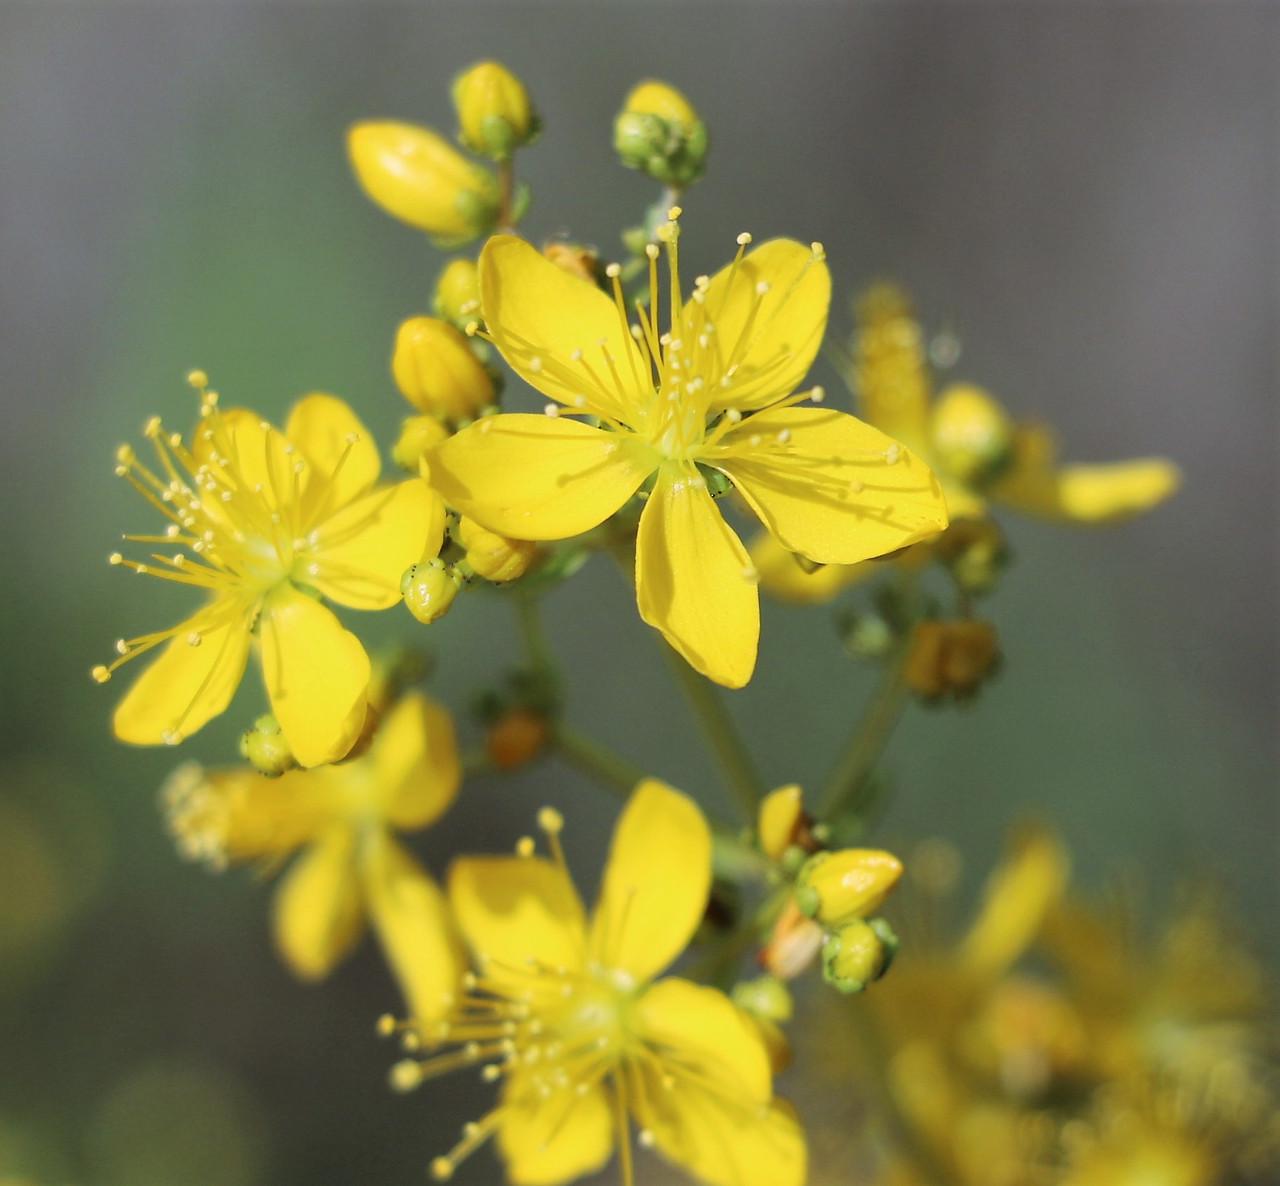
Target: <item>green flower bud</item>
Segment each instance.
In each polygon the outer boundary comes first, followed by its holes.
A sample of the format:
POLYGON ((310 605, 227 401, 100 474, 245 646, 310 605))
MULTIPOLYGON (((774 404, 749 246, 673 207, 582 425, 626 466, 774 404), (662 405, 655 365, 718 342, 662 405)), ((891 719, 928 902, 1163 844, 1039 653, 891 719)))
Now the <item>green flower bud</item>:
POLYGON ((296 761, 278 722, 272 714, 263 714, 256 719, 252 727, 241 735, 239 746, 240 753, 257 771, 267 777, 277 777, 296 766, 296 761))
POLYGON ((756 1017, 775 1022, 785 1022, 791 1019, 793 1008, 792 995, 784 983, 773 976, 766 975, 750 980, 740 982, 733 987, 731 995, 734 1003, 756 1017))
POLYGON ((480 299, 477 263, 470 258, 456 258, 447 264, 437 279, 433 299, 433 309, 436 315, 464 331, 469 323, 478 321, 480 317, 480 299))
POLYGON ((468 149, 497 161, 507 160, 515 149, 535 138, 540 126, 524 84, 507 68, 493 61, 485 61, 472 66, 457 77, 453 85, 453 101, 459 117, 459 139, 468 149))
POLYGON ((880 978, 888 971, 898 947, 898 939, 888 923, 882 917, 869 920, 857 919, 843 925, 825 937, 822 952, 823 979, 844 994, 859 994, 869 985, 880 978))
POLYGON ((676 89, 664 83, 647 80, 631 91, 615 121, 614 147, 625 167, 641 170, 662 184, 683 187, 697 180, 703 171, 708 145, 707 129, 686 98, 676 89))

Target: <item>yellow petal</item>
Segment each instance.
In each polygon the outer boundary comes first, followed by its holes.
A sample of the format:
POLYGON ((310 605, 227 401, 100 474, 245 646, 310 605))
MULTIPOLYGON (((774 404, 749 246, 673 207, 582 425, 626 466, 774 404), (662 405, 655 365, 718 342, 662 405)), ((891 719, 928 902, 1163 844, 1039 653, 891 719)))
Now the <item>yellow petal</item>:
POLYGON ((449 1012, 466 965, 465 953, 450 916, 446 899, 432 878, 405 847, 384 834, 371 842, 364 864, 364 880, 370 918, 391 969, 415 1022, 439 1020, 449 1012))
POLYGON ((604 1165, 612 1152, 614 1132, 612 1111, 605 1090, 598 1086, 581 1095, 569 1090, 554 1092, 543 1099, 529 1081, 531 1072, 518 1072, 509 1079, 503 1095, 504 1108, 497 1134, 498 1148, 506 1164, 508 1180, 516 1186, 554 1186, 593 1172, 604 1165))
POLYGON ((742 687, 749 681, 755 665, 759 631, 759 603, 750 560, 740 540, 722 517, 699 473, 665 466, 642 512, 637 539, 635 578, 639 611, 644 621, 658 629, 690 665, 714 681, 729 687, 742 687))
POLYGON ((652 385, 649 371, 613 300, 591 283, 566 272, 518 237, 498 234, 488 240, 480 256, 481 305, 488 330, 506 361, 527 383, 558 402, 574 408, 582 407, 578 397, 586 397, 585 410, 598 411, 629 424, 637 409, 651 399, 652 385), (616 383, 611 376, 610 358, 618 376, 616 383))
POLYGON ((187 737, 225 710, 239 685, 246 663, 251 638, 249 610, 232 604, 215 603, 177 628, 174 638, 136 680, 118 706, 113 719, 114 733, 120 740, 141 745, 175 743, 187 737), (193 646, 190 639, 197 637, 200 642, 193 646))
POLYGON ((1043 828, 1027 827, 1015 837, 1010 852, 988 880, 981 911, 961 944, 960 953, 964 963, 981 975, 993 977, 1000 974, 1022 954, 1035 938, 1047 914, 1061 899, 1066 887, 1069 868, 1068 856, 1056 837, 1043 828))
POLYGON ((1009 473, 994 486, 992 496, 1023 511, 1051 518, 1086 523, 1113 521, 1146 512, 1170 497, 1180 485, 1180 472, 1173 463, 1156 457, 1108 464, 1056 466, 1056 443, 1047 428, 1026 425, 1015 432, 1014 461, 1009 473))
POLYGON ((432 482, 449 504, 497 533, 521 540, 546 540, 568 538, 596 527, 621 507, 631 497, 657 465, 647 449, 625 434, 607 432, 567 418, 522 414, 507 414, 481 420, 444 442, 429 456, 432 482))
POLYGON ((455 860, 448 877, 449 900, 464 937, 480 965, 493 975, 501 976, 525 971, 532 960, 538 964, 575 969, 583 965, 586 940, 582 905, 566 872, 559 865, 537 857, 478 857, 455 860))
POLYGON ((319 488, 327 488, 332 505, 341 507, 372 486, 380 474, 380 460, 376 444, 367 429, 347 403, 335 396, 324 393, 312 393, 299 400, 292 409, 285 425, 285 435, 309 463, 311 478, 308 494, 319 488))
POLYGON ((832 410, 794 407, 752 416, 725 438, 725 453, 705 459, 727 474, 765 525, 787 548, 820 563, 851 564, 897 550, 946 528, 948 520, 944 497, 935 476, 923 462, 882 433, 847 414, 832 410))
POLYGON ((797 828, 804 818, 802 788, 796 784, 790 784, 771 791, 760 803, 757 818, 757 833, 761 851, 774 860, 779 860, 795 838, 797 828))
MULTIPOLYGON (((210 465, 221 485, 248 492, 271 508, 280 508, 295 502, 295 492, 306 488, 310 478, 306 459, 289 452, 289 442, 280 431, 256 413, 243 407, 215 411, 201 419, 192 437, 192 453, 197 463, 210 465)), ((222 513, 216 501, 207 498, 204 503, 205 512, 220 518, 222 513)))
MULTIPOLYGON (((790 239, 770 240, 746 255, 739 264, 726 266, 712 279, 705 301, 706 318, 715 326, 713 338, 718 360, 707 377, 708 388, 716 388, 729 368, 735 366, 728 387, 720 387, 712 407, 731 406, 741 411, 762 407, 796 390, 801 385, 821 345, 827 321, 831 284, 827 264, 808 247, 790 239), (758 291, 761 285, 769 286, 763 294, 758 291)), ((686 308, 686 320, 698 317, 698 305, 692 301, 686 308)), ((686 332, 695 332, 697 327, 691 321, 686 332)))
POLYGON ((333 602, 354 608, 370 610, 389 608, 401 599, 400 581, 405 571, 428 555, 438 554, 443 534, 444 513, 440 496, 418 477, 391 486, 377 488, 336 512, 316 529, 307 567, 297 575, 299 580, 318 589, 333 602))
POLYGON ((402 830, 425 827, 439 817, 453 802, 462 778, 452 717, 443 706, 421 694, 411 693, 402 698, 380 724, 373 744, 371 757, 387 820, 402 830))
POLYGON ((705 819, 694 800, 657 780, 649 779, 637 785, 616 827, 591 930, 591 956, 605 967, 626 972, 637 981, 649 980, 673 961, 688 944, 703 917, 711 880, 711 834, 705 819))
POLYGON ((343 628, 331 611, 312 598, 286 585, 270 595, 264 608, 260 629, 263 673, 273 711, 300 766, 312 766, 341 759, 348 752, 361 731, 367 710, 366 695, 370 677, 370 662, 358 639, 343 628))
POLYGON ((759 575, 760 588, 778 601, 800 605, 822 604, 831 601, 846 588, 867 578, 877 571, 873 565, 823 565, 807 569, 798 557, 767 531, 760 531, 751 542, 749 550, 751 561, 759 575))
POLYGON ((767 1105, 749 1109, 731 1099, 690 1085, 665 1093, 649 1074, 642 1107, 637 1109, 645 1128, 653 1135, 655 1148, 700 1181, 716 1186, 803 1186, 807 1176, 807 1150, 805 1136, 792 1108, 785 1100, 776 1099, 767 1105))
POLYGON ((348 828, 338 827, 307 849, 294 864, 279 887, 274 902, 273 925, 277 948, 296 975, 306 980, 321 980, 347 955, 362 934, 364 919, 363 903, 356 871, 354 837, 348 828))

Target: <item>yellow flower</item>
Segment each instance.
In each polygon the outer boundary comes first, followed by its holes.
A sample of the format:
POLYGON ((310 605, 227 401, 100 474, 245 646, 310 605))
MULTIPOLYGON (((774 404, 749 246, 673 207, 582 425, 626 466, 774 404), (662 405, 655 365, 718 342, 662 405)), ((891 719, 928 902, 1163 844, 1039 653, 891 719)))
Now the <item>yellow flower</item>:
POLYGON ((524 84, 505 67, 494 61, 484 61, 474 65, 458 76, 453 85, 453 101, 459 117, 459 139, 472 151, 499 161, 509 158, 514 149, 534 138, 539 130, 539 122, 524 84))
POLYGON ((773 1096, 768 1049, 754 1020, 719 991, 675 977, 654 979, 685 948, 703 917, 711 880, 711 835, 694 801, 655 780, 638 785, 617 826, 595 913, 589 922, 560 853, 558 815, 546 809, 539 815, 555 859, 535 857, 531 840, 522 841, 517 857, 471 858, 456 861, 449 876, 449 901, 479 969, 451 1019, 420 1028, 424 1043, 458 1047, 397 1064, 392 1081, 407 1089, 440 1072, 486 1062, 485 1079, 504 1080, 498 1106, 466 1130, 460 1145, 431 1166, 437 1178, 448 1178, 462 1159, 492 1136, 516 1186, 549 1186, 595 1172, 618 1146, 626 1186, 634 1181, 628 1115, 640 1126, 639 1139, 713 1186, 800 1186, 806 1174, 804 1135, 787 1105, 773 1096))
MULTIPOLYGON (((321 597, 354 609, 385 609, 400 601, 400 579, 408 565, 440 548, 443 521, 438 498, 420 478, 378 487, 379 454, 364 427, 346 404, 332 395, 312 394, 296 403, 282 432, 246 409, 219 410, 215 392, 203 392, 201 419, 188 444, 154 418, 145 429, 158 457, 155 469, 144 464, 127 445, 119 451, 117 471, 169 522, 163 534, 127 536, 130 540, 177 549, 137 562, 113 553, 111 563, 204 591, 208 599, 194 615, 173 627, 117 643, 118 659, 92 671, 104 683, 120 665, 161 646, 164 650, 128 691, 113 716, 116 737, 135 744, 176 744, 228 707, 256 641, 273 712, 298 763, 308 767, 342 758, 364 727, 371 664, 361 644, 322 603, 321 597)), ((202 388, 208 379, 198 371, 191 380, 202 388)))
POLYGON ((944 487, 952 517, 981 516, 989 499, 1035 515, 1084 523, 1111 521, 1147 511, 1173 494, 1179 483, 1178 469, 1164 459, 1144 459, 1107 464, 1058 466, 1052 433, 1040 425, 1017 425, 987 392, 970 384, 953 384, 931 400, 932 385, 925 354, 923 335, 906 295, 892 285, 876 286, 860 301, 852 380, 862 413, 877 426, 907 443, 932 464, 944 487))
POLYGON ((495 223, 501 206, 498 185, 491 173, 463 156, 436 132, 427 128, 395 121, 370 121, 353 124, 348 133, 348 154, 357 179, 369 198, 395 217, 428 233, 443 247, 456 246, 490 230, 495 223))
POLYGON ((491 338, 516 373, 552 400, 546 416, 511 414, 484 419, 441 444, 431 459, 433 481, 449 503, 495 532, 518 539, 549 540, 575 536, 604 522, 651 480, 637 535, 635 574, 639 611, 692 666, 723 685, 741 687, 751 678, 760 630, 756 574, 744 548, 715 503, 708 479, 733 488, 786 547, 820 562, 850 563, 888 552, 938 532, 947 523, 941 492, 928 468, 884 434, 839 411, 792 405, 821 396, 820 388, 791 395, 807 373, 824 332, 831 283, 820 246, 776 239, 745 255, 746 235, 733 262, 713 278, 699 277, 687 302, 680 297, 675 220, 662 227, 670 264, 670 330, 658 331, 657 246, 650 249, 650 306, 630 325, 616 264, 608 268, 615 300, 558 268, 518 237, 498 236, 487 242, 480 259, 482 306, 491 338))
POLYGON ((276 892, 273 925, 276 944, 286 963, 304 980, 321 980, 347 955, 370 922, 415 1017, 425 1021, 442 1016, 465 968, 465 956, 450 921, 443 893, 394 833, 428 827, 452 804, 461 778, 452 719, 444 708, 424 696, 412 693, 395 704, 382 722, 368 751, 347 763, 267 778, 249 769, 204 770, 192 763, 177 770, 163 792, 170 825, 184 855, 218 867, 251 860, 274 868, 295 852, 300 852, 276 892))

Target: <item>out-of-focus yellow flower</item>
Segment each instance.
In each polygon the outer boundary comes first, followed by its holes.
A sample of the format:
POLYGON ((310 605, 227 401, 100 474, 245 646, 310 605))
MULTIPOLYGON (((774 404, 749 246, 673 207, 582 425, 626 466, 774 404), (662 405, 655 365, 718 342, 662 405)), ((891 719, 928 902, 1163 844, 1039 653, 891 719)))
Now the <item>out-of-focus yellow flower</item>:
POLYGON ((707 129, 686 97, 677 89, 666 83, 650 80, 639 84, 629 93, 615 122, 614 144, 620 160, 626 167, 641 170, 657 181, 680 188, 692 184, 703 172, 708 145, 707 129))
MULTIPOLYGON (((135 744, 176 744, 223 711, 240 683, 252 643, 257 643, 273 712, 299 764, 310 767, 342 758, 359 736, 365 721, 370 662, 361 644, 322 603, 321 597, 354 609, 381 610, 396 603, 404 569, 442 541, 430 533, 441 524, 437 497, 420 478, 376 487, 381 466, 376 447, 350 407, 332 395, 310 394, 295 405, 282 432, 247 409, 220 410, 215 392, 202 395, 201 419, 188 444, 154 418, 145 429, 158 457, 153 470, 126 445, 118 452, 118 472, 169 522, 162 534, 125 538, 177 550, 137 562, 113 553, 111 563, 205 591, 208 601, 178 626, 117 643, 118 659, 92 672, 103 683, 120 665, 163 645, 163 651, 126 694, 113 716, 116 737, 135 744)), ((203 389, 208 379, 198 372, 191 380, 203 389)))
POLYGON ((463 144, 478 154, 499 161, 507 160, 514 150, 534 138, 540 126, 524 84, 506 67, 494 61, 483 61, 468 68, 455 79, 452 92, 453 101, 459 118, 459 137, 463 144))
POLYGON ((1146 511, 1168 498, 1178 487, 1179 475, 1175 465, 1163 459, 1146 459, 1101 465, 1058 466, 1052 437, 1044 427, 1015 424, 989 393, 971 384, 952 384, 932 400, 923 336, 905 293, 890 284, 871 289, 859 303, 852 380, 862 415, 915 450, 933 466, 946 491, 949 510, 954 519, 983 514, 988 500, 1045 517, 1088 523, 1110 521, 1146 511))
POLYGON ((452 721, 446 709, 420 694, 406 695, 383 718, 368 752, 346 763, 267 778, 250 769, 205 770, 193 764, 178 769, 162 793, 170 825, 182 854, 217 868, 250 860, 272 866, 301 850, 276 892, 273 922, 276 945, 290 969, 305 980, 323 979, 350 951, 370 921, 415 1018, 425 1022, 443 1015, 466 964, 442 892, 395 833, 425 828, 446 811, 456 795, 461 775, 452 721))
POLYGON ((480 310, 478 269, 474 260, 467 258, 457 258, 449 262, 441 272, 437 280, 433 298, 433 310, 437 316, 462 329, 479 317, 480 310))
POLYGON ((820 394, 819 388, 791 395, 812 363, 825 326, 830 283, 821 248, 778 239, 745 255, 746 235, 733 262, 713 279, 700 277, 687 303, 680 298, 675 215, 662 229, 671 271, 672 314, 669 331, 660 335, 657 322, 657 246, 650 250, 651 305, 632 328, 616 265, 608 267, 615 299, 558 269, 520 239, 497 235, 480 255, 482 307, 492 339, 516 373, 552 400, 547 415, 504 415, 484 419, 441 444, 430 459, 433 481, 449 503, 494 531, 514 538, 549 540, 579 535, 608 519, 647 483, 651 484, 638 530, 635 573, 639 611, 694 668, 723 685, 741 687, 754 670, 759 630, 756 571, 716 504, 709 481, 733 487, 785 546, 820 561, 848 563, 890 551, 938 532, 947 523, 941 492, 927 467, 891 439, 842 412, 792 406, 820 394))
POLYGON ((494 380, 477 357, 463 334, 447 322, 433 317, 414 317, 403 322, 398 329, 392 359, 392 374, 398 388, 406 400, 420 411, 451 422, 472 418, 491 404, 497 394, 494 380))
POLYGON ((513 1183, 529 1186, 566 1182, 601 1168, 619 1140, 624 1182, 633 1182, 627 1113, 640 1125, 641 1140, 712 1186, 800 1186, 806 1175, 804 1136, 788 1105, 773 1096, 769 1052, 753 1020, 721 992, 679 978, 654 979, 684 949, 702 919, 711 880, 711 832, 693 800, 652 779, 638 785, 618 823, 595 912, 589 922, 560 854, 560 817, 545 808, 538 818, 551 843, 552 861, 533 855, 533 841, 522 842, 518 857, 459 859, 449 872, 449 901, 479 969, 452 1017, 421 1027, 424 1043, 459 1047, 397 1064, 392 1082, 406 1089, 442 1071, 487 1062, 485 1079, 504 1080, 499 1105, 481 1121, 467 1127, 458 1146, 431 1166, 437 1178, 449 1178, 459 1162, 492 1135, 513 1183))
POLYGON ((491 230, 499 216, 501 200, 498 184, 490 172, 461 155, 445 138, 428 128, 395 121, 371 121, 354 124, 348 132, 348 152, 355 176, 369 198, 393 216, 428 233, 441 247, 457 246, 491 230))
POLYGON ((513 539, 490 531, 466 516, 461 516, 454 532, 455 539, 465 551, 465 558, 476 574, 487 580, 497 583, 511 582, 524 575, 538 557, 538 545, 532 542, 513 539))

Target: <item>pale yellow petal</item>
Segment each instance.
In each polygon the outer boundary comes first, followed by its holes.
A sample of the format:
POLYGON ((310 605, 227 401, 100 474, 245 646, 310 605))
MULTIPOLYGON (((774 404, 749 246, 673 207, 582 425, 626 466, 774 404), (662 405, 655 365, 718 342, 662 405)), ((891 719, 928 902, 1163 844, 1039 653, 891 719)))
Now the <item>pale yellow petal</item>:
POLYGON ((687 947, 704 914, 711 881, 711 834, 703 814, 692 799, 657 780, 649 779, 636 786, 616 827, 591 930, 592 958, 607 968, 624 971, 637 982, 649 980, 669 964, 687 947))
POLYGON ((751 562, 740 540, 724 519, 707 490, 706 482, 693 468, 664 467, 642 513, 637 539, 635 575, 639 613, 648 624, 657 628, 688 663, 710 679, 729 687, 742 687, 750 680, 755 664, 759 632, 759 603, 751 562))
POLYGON ((822 564, 850 564, 886 554, 937 533, 948 525, 947 511, 941 487, 930 469, 914 455, 877 430, 847 414, 833 410, 794 407, 752 416, 725 438, 725 449, 705 460, 725 472, 768 529, 789 549, 822 564))
POLYGON ((846 588, 870 577, 878 570, 871 564, 806 566, 805 562, 767 531, 760 531, 752 541, 749 550, 751 560, 759 576, 760 587, 778 601, 800 605, 822 604, 833 600, 846 588))
POLYGON ((306 980, 321 980, 348 954, 360 937, 364 924, 363 900, 355 863, 355 840, 349 829, 339 826, 308 848, 297 859, 278 888, 274 901, 273 924, 276 944, 284 960, 299 977, 306 980))
POLYGON ((523 240, 508 234, 490 237, 479 257, 481 304, 488 331, 507 362, 530 385, 558 402, 577 409, 584 397, 589 408, 630 424, 633 412, 649 400, 652 389, 648 369, 613 300, 594 285, 558 267, 523 240))
POLYGON ((141 745, 174 744, 191 735, 226 709, 239 685, 246 664, 251 638, 249 609, 230 603, 214 603, 178 627, 172 639, 135 681, 117 707, 113 720, 114 733, 120 740, 141 745))
MULTIPOLYGON (((765 406, 800 387, 821 345, 826 326, 831 288, 828 266, 810 247, 789 239, 770 240, 747 254, 738 265, 728 265, 713 277, 705 299, 705 317, 714 325, 711 348, 717 360, 708 377, 708 387, 717 391, 712 407, 730 406, 745 411, 765 406), (720 383, 727 374, 729 385, 720 383)), ((692 301, 686 308, 687 333, 697 333, 698 305, 692 301)))
POLYGON ((481 420, 444 442, 429 456, 432 482, 449 504, 493 531, 516 539, 541 540, 568 538, 596 527, 626 503, 657 465, 652 452, 628 435, 609 432, 566 418, 524 414, 508 414, 481 420))
POLYGON ((411 853, 388 835, 371 839, 363 864, 363 877, 370 918, 388 963, 406 1001, 410 1015, 417 1022, 439 1020, 450 1011, 466 966, 465 952, 450 915, 444 893, 411 853))
POLYGON ((400 581, 405 571, 424 558, 438 554, 443 532, 443 505, 439 495, 418 477, 391 486, 377 488, 329 516, 313 533, 305 567, 295 575, 300 582, 312 585, 337 604, 365 610, 386 609, 401 599, 400 581))
POLYGON ((538 857, 478 857, 458 859, 451 867, 448 880, 449 900, 464 938, 481 966, 496 976, 525 973, 531 965, 577 969, 583 966, 586 943, 583 907, 566 872, 556 864, 538 857))
POLYGON ((334 507, 344 505, 371 487, 376 481, 380 472, 380 459, 375 441, 349 405, 337 397, 326 393, 312 393, 299 400, 293 407, 285 426, 285 436, 302 454, 310 466, 309 498, 328 497, 334 507))
POLYGON ((1039 425, 1023 425, 1014 432, 1014 457, 1008 471, 993 485, 991 497, 1023 511, 1053 519, 1087 523, 1115 521, 1148 511, 1176 493, 1181 481, 1180 470, 1172 462, 1157 457, 1105 464, 1058 466, 1056 441, 1050 429, 1039 425))
POLYGON ((452 716, 444 706, 420 693, 410 693, 399 701, 380 724, 370 754, 387 821, 402 830, 426 827, 446 811, 456 796, 461 780, 461 768, 452 716))
POLYGON ((260 630, 263 674, 274 713, 299 764, 308 767, 344 758, 361 732, 367 709, 366 697, 370 676, 370 661, 358 639, 342 627, 333 613, 313 598, 286 585, 272 594, 263 609, 260 630))
POLYGON ((608 1097, 602 1087, 594 1087, 583 1094, 567 1089, 542 1097, 530 1081, 530 1072, 518 1072, 509 1079, 503 1094, 504 1109, 497 1133, 497 1147, 506 1165, 508 1180, 516 1186, 555 1186, 601 1169, 610 1157, 614 1139, 614 1122, 608 1097))
POLYGON ((1069 870, 1069 857, 1058 839, 1043 827, 1025 827, 1014 837, 1007 855, 988 880, 981 910, 960 946, 960 955, 965 964, 979 974, 990 977, 997 976, 1016 960, 1034 940, 1048 913, 1061 899, 1066 887, 1069 870))

